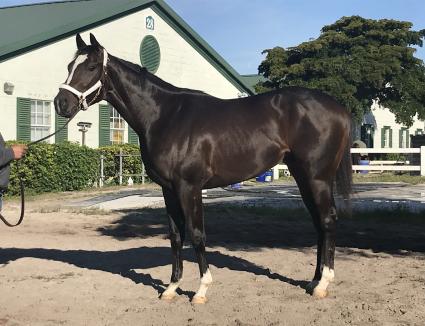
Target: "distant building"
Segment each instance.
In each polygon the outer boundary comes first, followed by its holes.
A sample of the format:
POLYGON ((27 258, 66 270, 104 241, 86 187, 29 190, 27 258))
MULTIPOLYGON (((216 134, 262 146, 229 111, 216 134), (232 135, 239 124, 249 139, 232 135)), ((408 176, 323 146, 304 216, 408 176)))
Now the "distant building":
MULTIPOLYGON (((358 124, 354 126, 353 135, 353 140, 360 140, 364 142, 368 148, 406 148, 410 147, 410 135, 419 135, 424 134, 425 126, 424 122, 415 118, 413 125, 409 128, 397 123, 395 119, 395 115, 386 108, 374 103, 371 108, 370 112, 364 116, 362 121, 358 124)), ((254 93, 255 91, 255 85, 266 80, 262 75, 242 75, 242 77, 254 93)))
POLYGON ((413 125, 409 128, 397 123, 395 119, 395 115, 386 108, 374 103, 371 108, 371 112, 365 115, 362 122, 357 127, 353 138, 362 140, 368 147, 379 148, 406 148, 410 147, 410 135, 419 135, 424 134, 424 122, 416 118, 415 117, 413 125))
MULTIPOLYGON (((0 108, 1 112, 0 129, 6 140, 32 141, 51 133, 64 124, 65 120, 54 113, 53 99, 58 91, 59 84, 63 83, 68 75, 67 66, 76 52, 75 35, 79 32, 88 43, 88 33, 93 33, 102 45, 112 54, 129 61, 140 64, 164 80, 177 86, 201 90, 212 95, 222 98, 233 98, 253 94, 252 90, 238 73, 162 0, 102 0, 80 1, 71 1, 29 5, 0 9, 0 108)), ((65 140, 81 142, 82 137, 77 122, 90 122, 91 126, 86 134, 86 145, 93 147, 125 142, 137 143, 137 137, 115 110, 105 102, 101 102, 78 114, 65 131, 59 134, 48 142, 60 142, 65 140)))

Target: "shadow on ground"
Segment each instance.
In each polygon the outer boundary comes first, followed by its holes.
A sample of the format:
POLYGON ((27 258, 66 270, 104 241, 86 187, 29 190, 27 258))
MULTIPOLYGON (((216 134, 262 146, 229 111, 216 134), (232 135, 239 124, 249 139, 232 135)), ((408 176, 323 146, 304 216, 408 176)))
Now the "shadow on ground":
MULTIPOLYGON (((210 204, 205 207, 205 225, 208 247, 224 247, 230 250, 260 250, 264 248, 281 248, 302 250, 316 246, 317 236, 310 217, 305 210, 263 207, 242 208, 242 207, 210 204)), ((348 252, 348 248, 355 249, 370 249, 375 252, 381 252, 393 255, 405 255, 419 253, 425 253, 425 216, 418 214, 396 209, 391 211, 385 211, 354 213, 352 217, 340 218, 338 222, 337 237, 337 247, 344 252, 348 252)), ((164 208, 153 209, 125 210, 121 212, 121 217, 112 224, 98 229, 101 234, 110 236, 122 240, 132 237, 142 237, 161 236, 168 237, 168 224, 164 208)))
MULTIPOLYGON (((128 278, 137 284, 142 284, 153 287, 159 294, 162 293, 167 285, 160 280, 152 278, 151 274, 146 274, 134 270, 141 270, 163 266, 171 266, 171 251, 169 247, 142 247, 116 251, 61 250, 55 249, 36 248, 32 249, 6 248, 0 249, 0 264, 6 264, 21 258, 28 258, 28 257, 62 262, 74 265, 85 269, 98 270, 115 274, 128 278)), ((295 280, 276 273, 271 273, 269 269, 257 265, 242 258, 221 253, 217 251, 212 250, 207 253, 207 259, 210 264, 220 268, 227 268, 236 271, 241 271, 251 273, 258 276, 262 275, 272 279, 278 280, 301 288, 306 289, 308 282, 300 280, 295 280)), ((189 248, 183 250, 183 256, 186 261, 196 262, 193 251, 189 248)), ((185 295, 191 298, 195 293, 179 290, 179 294, 185 295)))

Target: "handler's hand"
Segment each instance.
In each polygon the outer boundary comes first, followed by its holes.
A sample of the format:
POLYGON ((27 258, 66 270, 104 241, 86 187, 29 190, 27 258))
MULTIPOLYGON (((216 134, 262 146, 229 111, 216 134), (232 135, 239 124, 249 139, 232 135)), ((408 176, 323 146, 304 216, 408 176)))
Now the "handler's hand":
POLYGON ((25 154, 27 150, 27 146, 25 145, 17 144, 19 145, 12 145, 11 147, 13 151, 14 155, 14 159, 17 160, 21 159, 25 154))

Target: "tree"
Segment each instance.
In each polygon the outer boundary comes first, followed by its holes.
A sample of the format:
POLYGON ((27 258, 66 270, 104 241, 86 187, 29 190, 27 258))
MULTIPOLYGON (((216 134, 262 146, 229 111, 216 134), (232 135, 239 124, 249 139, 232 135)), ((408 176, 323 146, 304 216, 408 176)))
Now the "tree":
POLYGON ((320 89, 333 96, 349 109, 357 120, 361 119, 365 113, 369 111, 373 101, 377 100, 395 114, 397 122, 411 126, 416 115, 425 121, 425 66, 422 60, 414 57, 415 49, 411 46, 422 46, 425 35, 425 29, 418 31, 411 30, 413 23, 386 19, 378 20, 366 19, 358 16, 342 17, 333 24, 324 26, 318 38, 287 49, 276 47, 262 52, 268 54, 259 67, 259 73, 269 80, 256 85, 257 93, 293 85, 320 89))

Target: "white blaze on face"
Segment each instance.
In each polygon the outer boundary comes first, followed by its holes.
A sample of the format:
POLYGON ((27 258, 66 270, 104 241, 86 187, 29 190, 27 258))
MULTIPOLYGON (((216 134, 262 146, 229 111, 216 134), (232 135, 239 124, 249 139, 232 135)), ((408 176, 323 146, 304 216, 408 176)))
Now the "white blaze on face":
POLYGON ((65 84, 69 85, 72 80, 74 73, 78 66, 86 60, 87 60, 88 56, 87 54, 83 55, 79 55, 75 60, 71 71, 65 83, 65 84))

